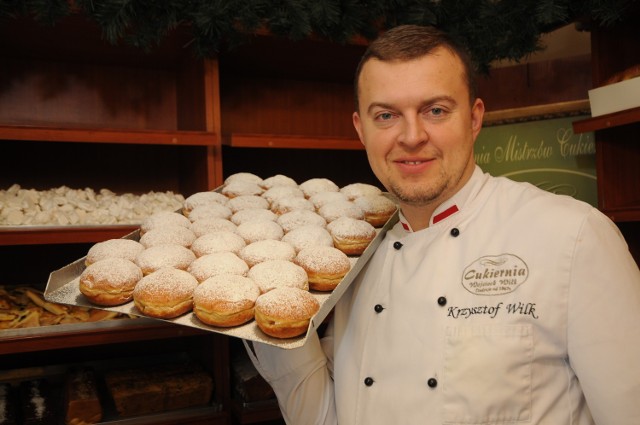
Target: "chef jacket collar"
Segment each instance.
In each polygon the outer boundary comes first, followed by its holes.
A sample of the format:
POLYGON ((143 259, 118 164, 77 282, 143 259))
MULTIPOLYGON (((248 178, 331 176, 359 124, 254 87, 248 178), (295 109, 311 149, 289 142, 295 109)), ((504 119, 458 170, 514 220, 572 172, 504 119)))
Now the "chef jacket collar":
MULTIPOLYGON (((472 199, 479 189, 484 180, 482 171, 477 164, 474 171, 468 182, 455 194, 436 208, 431 216, 429 226, 431 226, 442 221, 453 215, 462 209, 468 200, 472 199)), ((410 232, 414 232, 401 211, 399 213, 399 221, 405 231, 410 232)))

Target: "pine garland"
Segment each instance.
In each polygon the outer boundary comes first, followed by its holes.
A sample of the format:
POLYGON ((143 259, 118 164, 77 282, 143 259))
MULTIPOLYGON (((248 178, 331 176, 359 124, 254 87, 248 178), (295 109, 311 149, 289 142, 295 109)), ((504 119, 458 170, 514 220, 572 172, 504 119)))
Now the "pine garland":
POLYGON ((75 0, 0 0, 0 25, 7 19, 29 15, 44 24, 52 24, 71 13, 81 13, 98 23, 105 39, 114 44, 124 42, 149 51, 159 44, 169 31, 180 25, 185 25, 192 31, 194 38, 193 48, 200 57, 215 55, 223 44, 233 46, 246 40, 248 35, 261 28, 296 41, 313 35, 342 44, 357 36, 372 40, 380 31, 402 24, 434 25, 450 32, 468 46, 480 69, 486 71, 492 61, 504 59, 518 61, 539 50, 541 35, 574 21, 589 22, 607 26, 621 20, 628 8, 640 0, 371 0, 75 0))

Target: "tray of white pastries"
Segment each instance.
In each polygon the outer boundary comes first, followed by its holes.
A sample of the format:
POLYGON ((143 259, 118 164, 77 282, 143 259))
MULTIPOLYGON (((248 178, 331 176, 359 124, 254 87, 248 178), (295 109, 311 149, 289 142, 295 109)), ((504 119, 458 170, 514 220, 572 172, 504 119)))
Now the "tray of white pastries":
POLYGON ((340 187, 326 178, 314 178, 301 183, 281 174, 264 179, 251 173, 238 173, 231 176, 216 190, 196 193, 186 198, 180 210, 155 213, 146 218, 137 230, 121 238, 95 243, 85 256, 51 273, 43 296, 50 302, 103 309, 135 316, 146 317, 286 348, 294 348, 304 344, 308 334, 318 328, 379 245, 385 234, 398 220, 396 202, 374 185, 355 183, 340 187))

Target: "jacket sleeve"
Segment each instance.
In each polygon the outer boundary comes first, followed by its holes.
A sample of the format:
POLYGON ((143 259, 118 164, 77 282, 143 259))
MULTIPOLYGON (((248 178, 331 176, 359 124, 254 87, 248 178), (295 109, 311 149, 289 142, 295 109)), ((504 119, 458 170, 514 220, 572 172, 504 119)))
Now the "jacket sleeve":
POLYGON ((322 346, 332 339, 328 338, 321 343, 316 332, 307 337, 305 345, 292 349, 284 349, 263 343, 244 341, 245 346, 250 357, 257 370, 272 387, 277 397, 282 414, 287 424, 304 425, 337 425, 333 382, 328 365, 329 363, 322 346))
POLYGON ((640 424, 640 368, 638 364, 640 357, 640 272, 616 226, 605 216, 593 210, 584 223, 576 241, 572 266, 569 298, 568 341, 569 360, 577 376, 594 419, 598 425, 624 425, 640 424))

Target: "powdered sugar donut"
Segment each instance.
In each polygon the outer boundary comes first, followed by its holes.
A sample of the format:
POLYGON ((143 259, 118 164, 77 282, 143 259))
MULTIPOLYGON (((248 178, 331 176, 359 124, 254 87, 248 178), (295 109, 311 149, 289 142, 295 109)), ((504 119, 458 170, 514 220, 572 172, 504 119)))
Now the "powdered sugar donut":
POLYGON ((391 217, 397 209, 397 205, 390 199, 383 195, 365 195, 354 200, 353 202, 363 210, 364 214, 364 219, 375 227, 382 227, 391 217))
POLYGON ((238 326, 248 322, 254 318, 254 308, 255 302, 260 293, 258 286, 249 278, 237 275, 222 274, 214 276, 201 283, 194 291, 194 304, 193 311, 197 318, 207 325, 226 327, 238 326))
POLYGON ((347 255, 335 247, 317 246, 302 249, 295 258, 294 262, 299 265, 307 272, 310 288, 319 291, 332 291, 341 281, 351 268, 351 263, 347 255))
POLYGON ((341 217, 348 217, 356 219, 364 219, 364 211, 354 203, 350 201, 335 201, 333 202, 329 202, 318 209, 318 214, 320 215, 329 223, 341 217))
POLYGON ((272 205, 276 200, 285 198, 296 197, 304 197, 303 193, 298 187, 288 186, 275 186, 265 191, 261 196, 265 198, 272 205))
POLYGON ((292 178, 281 174, 278 174, 264 179, 261 185, 263 188, 268 189, 278 186, 282 186, 297 187, 298 185, 296 181, 292 178))
POLYGON ((218 203, 224 205, 228 202, 228 198, 224 195, 220 193, 213 191, 207 191, 203 192, 198 192, 191 195, 185 199, 182 210, 184 215, 188 217, 191 211, 195 208, 199 206, 205 205, 209 205, 214 203, 218 203))
POLYGON ((340 192, 321 192, 314 195, 312 195, 309 199, 313 204, 316 209, 319 209, 326 204, 332 202, 348 200, 347 196, 340 192))
POLYGON ((177 317, 190 311, 193 305, 193 293, 198 285, 197 280, 190 274, 186 271, 172 268, 163 268, 142 278, 136 286, 133 292, 133 296, 134 304, 143 315, 156 318, 168 319, 177 317))
POLYGON ((189 248, 196 238, 194 233, 188 227, 177 226, 168 226, 160 227, 150 230, 140 237, 140 243, 146 248, 158 245, 166 245, 168 244, 179 245, 189 248))
POLYGON ((269 209, 269 202, 264 198, 260 196, 254 195, 242 195, 230 199, 226 205, 229 207, 234 214, 239 211, 247 209, 269 209))
POLYGON ((242 248, 246 247, 246 243, 242 237, 235 232, 223 231, 208 233, 196 239, 192 245, 191 249, 197 257, 218 252, 231 252, 238 254, 242 248))
POLYGON ((308 199, 301 197, 291 197, 285 198, 276 199, 271 206, 271 211, 278 215, 281 215, 291 211, 298 210, 306 210, 310 211, 315 212, 315 208, 313 204, 308 199))
POLYGON ((265 334, 277 338, 290 338, 302 335, 306 332, 310 324, 310 320, 318 311, 320 307, 319 303, 315 297, 307 291, 298 288, 284 287, 276 288, 259 296, 255 304, 255 319, 258 326, 265 334))
POLYGON ((163 211, 152 214, 143 220, 140 227, 140 233, 141 235, 155 228, 170 226, 176 226, 189 227, 190 223, 189 219, 180 213, 168 211, 163 211))
POLYGON ((333 221, 327 225, 327 229, 333 238, 334 246, 343 252, 348 255, 361 255, 375 237, 377 233, 374 227, 366 221, 347 217, 342 217, 333 221))
POLYGON ((327 192, 339 192, 339 187, 334 182, 326 178, 312 178, 300 184, 299 187, 303 192, 306 198, 310 198, 314 195, 318 193, 327 192))
POLYGON ((189 249, 180 245, 158 245, 147 248, 138 255, 135 262, 142 270, 143 274, 147 275, 162 268, 169 267, 184 270, 196 259, 195 254, 189 249))
POLYGON ((245 209, 237 212, 231 216, 230 221, 231 221, 238 226, 244 223, 249 221, 266 220, 276 221, 277 215, 271 211, 267 209, 245 209))
POLYGON ((307 274, 303 268, 296 264, 290 261, 280 260, 269 260, 257 264, 249 269, 247 276, 255 282, 263 293, 278 287, 294 287, 306 290, 309 289, 307 274))
POLYGON ((214 232, 223 231, 236 232, 237 226, 229 220, 220 218, 214 218, 205 218, 197 220, 192 223, 189 228, 195 235, 197 238, 205 234, 214 232))
POLYGON ((306 225, 294 229, 284 235, 281 240, 290 244, 294 247, 296 253, 305 248, 319 245, 333 247, 334 245, 333 239, 330 233, 325 227, 314 225, 306 225))
POLYGON ((200 205, 191 210, 189 214, 188 219, 192 222, 202 219, 209 218, 219 218, 228 219, 231 217, 232 213, 231 209, 227 206, 219 203, 211 203, 213 204, 200 205))
POLYGON ((294 248, 289 244, 282 241, 268 239, 266 240, 258 241, 245 246, 240 252, 239 255, 250 267, 252 267, 261 262, 269 260, 274 260, 278 259, 283 260, 292 261, 296 254, 294 248))
POLYGON ((113 306, 123 304, 131 300, 133 291, 138 282, 143 276, 141 269, 135 264, 129 260, 122 258, 108 258, 97 261, 86 268, 81 274, 79 280, 79 290, 93 304, 105 306, 113 306))
POLYGON ((85 261, 85 265, 89 265, 106 258, 123 258, 131 261, 135 261, 137 255, 145 249, 143 245, 137 241, 130 239, 123 238, 121 239, 111 239, 94 244, 88 251, 85 261))
POLYGON ((217 252, 199 257, 191 263, 187 270, 190 273, 200 282, 202 282, 210 277, 221 274, 235 274, 245 276, 249 270, 248 265, 234 253, 230 252, 217 252))
POLYGON ((340 192, 346 195, 349 200, 353 200, 359 197, 369 195, 380 195, 382 192, 382 190, 376 186, 370 184, 362 183, 352 183, 341 188, 340 192))
POLYGON ((245 241, 248 244, 262 240, 269 239, 280 240, 284 234, 282 227, 276 222, 269 220, 257 220, 253 221, 248 221, 241 224, 237 227, 237 232, 245 241))
POLYGON ((325 227, 326 225, 326 220, 318 214, 314 212, 306 210, 295 210, 290 212, 289 212, 282 215, 277 218, 277 222, 283 229, 285 233, 287 233, 299 227, 307 225, 315 225, 325 227))
POLYGON ((264 192, 264 189, 257 183, 250 182, 250 181, 235 180, 228 183, 221 189, 221 193, 230 198, 234 198, 239 196, 260 195, 264 192))
POLYGON ((231 175, 226 178, 223 185, 227 185, 233 182, 239 181, 252 183, 255 184, 260 184, 263 179, 255 174, 248 172, 239 172, 231 175))

